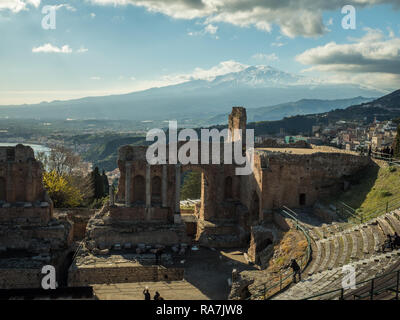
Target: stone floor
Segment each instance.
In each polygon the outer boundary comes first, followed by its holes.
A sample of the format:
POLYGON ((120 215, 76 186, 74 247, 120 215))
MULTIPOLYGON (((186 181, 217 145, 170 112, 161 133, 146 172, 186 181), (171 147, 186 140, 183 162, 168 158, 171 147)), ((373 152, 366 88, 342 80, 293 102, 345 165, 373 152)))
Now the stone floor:
POLYGON ((143 291, 147 286, 153 299, 153 296, 157 290, 165 300, 208 300, 210 299, 192 284, 184 280, 182 281, 160 282, 125 283, 105 285, 93 285, 94 294, 101 300, 144 300, 143 291))
POLYGON ((231 277, 233 269, 237 269, 239 272, 245 270, 254 270, 255 267, 247 263, 243 255, 245 249, 210 249, 201 247, 198 251, 189 250, 185 256, 178 259, 175 264, 177 266, 185 268, 184 281, 158 282, 145 282, 103 285, 93 284, 94 290, 99 299, 130 300, 143 300, 143 289, 148 286, 151 294, 154 295, 155 291, 158 291, 164 299, 169 300, 173 299, 180 300, 201 300, 205 299, 218 300, 223 300, 228 299, 230 288, 228 281, 231 277))

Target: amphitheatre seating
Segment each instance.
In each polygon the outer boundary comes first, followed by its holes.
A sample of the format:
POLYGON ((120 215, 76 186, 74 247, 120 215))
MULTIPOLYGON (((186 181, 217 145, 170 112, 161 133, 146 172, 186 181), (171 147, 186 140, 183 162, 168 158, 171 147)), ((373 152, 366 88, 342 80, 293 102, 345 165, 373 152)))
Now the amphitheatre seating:
MULTIPOLYGON (((343 225, 335 223, 318 227, 310 228, 309 232, 312 239, 312 260, 303 274, 303 281, 292 286, 281 294, 277 295, 274 299, 302 299, 325 292, 342 288, 343 273, 341 268, 345 265, 353 265, 356 269, 356 282, 366 280, 390 271, 400 269, 400 249, 392 252, 382 252, 382 246, 388 234, 392 235, 396 232, 400 235, 400 210, 396 210, 364 223, 357 225, 343 225)), ((334 299, 340 297, 340 291, 319 297, 316 299, 334 299)), ((347 289, 346 296, 353 297, 347 289)), ((381 280, 382 284, 390 280, 381 280)), ((359 287, 360 293, 364 293, 359 287)))

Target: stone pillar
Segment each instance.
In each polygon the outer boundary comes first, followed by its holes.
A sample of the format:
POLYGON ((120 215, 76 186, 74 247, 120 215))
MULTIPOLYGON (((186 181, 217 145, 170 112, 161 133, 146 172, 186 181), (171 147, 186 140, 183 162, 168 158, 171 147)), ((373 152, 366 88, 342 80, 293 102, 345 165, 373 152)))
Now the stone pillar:
POLYGON ((114 187, 112 184, 109 188, 110 206, 114 206, 115 202, 114 197, 114 187))
POLYGON ((180 207, 180 198, 181 178, 181 168, 180 164, 176 164, 175 166, 176 184, 175 182, 176 187, 175 192, 176 197, 175 200, 175 208, 174 223, 179 223, 181 222, 180 207))
POLYGON ((151 169, 150 164, 146 164, 146 168, 145 187, 145 191, 146 203, 146 207, 149 208, 151 207, 151 169))
POLYGON ((166 164, 165 163, 162 167, 162 192, 162 207, 164 207, 164 208, 168 206, 167 201, 167 185, 168 181, 167 169, 168 169, 166 164))
POLYGON ((125 206, 128 207, 131 205, 131 199, 130 201, 131 191, 131 163, 127 161, 125 167, 126 172, 125 183, 125 206))
POLYGON ((6 202, 14 202, 13 184, 12 181, 12 172, 13 166, 9 161, 7 164, 7 169, 6 188, 6 202))

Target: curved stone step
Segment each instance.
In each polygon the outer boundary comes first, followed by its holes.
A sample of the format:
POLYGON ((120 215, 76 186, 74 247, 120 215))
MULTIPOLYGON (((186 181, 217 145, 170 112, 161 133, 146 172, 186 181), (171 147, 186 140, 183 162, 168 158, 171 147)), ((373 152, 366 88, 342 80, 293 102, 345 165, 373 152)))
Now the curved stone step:
POLYGON ((328 264, 328 269, 333 269, 337 260, 338 260, 339 253, 339 249, 340 245, 339 244, 338 237, 335 237, 333 240, 333 255, 332 255, 328 264))
POLYGON ((358 239, 354 233, 350 233, 351 238, 352 242, 352 248, 351 252, 350 259, 351 260, 357 259, 358 255, 358 239))
POLYGON ((398 235, 400 235, 400 221, 398 220, 390 214, 387 214, 385 217, 391 226, 398 235))
POLYGON ((392 211, 392 215, 399 220, 400 220, 400 210, 399 209, 395 209, 397 210, 392 211))
POLYGON ((324 247, 324 251, 325 253, 324 258, 318 270, 321 271, 325 270, 326 269, 329 262, 331 258, 331 241, 324 241, 323 245, 324 247))
POLYGON ((309 232, 309 233, 312 239, 316 242, 320 240, 322 238, 320 238, 318 233, 314 230, 316 229, 314 228, 311 229, 310 227, 309 232))
POLYGON ((386 220, 378 216, 377 221, 379 225, 383 231, 385 235, 393 235, 394 233, 394 232, 392 228, 386 220))
MULTIPOLYGON (((309 278, 305 281, 300 282, 283 293, 273 299, 282 300, 304 299, 311 296, 321 294, 328 291, 342 288, 342 281, 343 279, 342 268, 335 268, 332 270, 326 270, 309 278)), ((396 250, 396 252, 377 255, 351 264, 351 265, 355 267, 356 275, 356 282, 359 283, 390 271, 393 265, 400 263, 400 250, 396 250)), ((340 291, 333 293, 314 298, 315 300, 324 299, 337 299, 340 295, 340 291)), ((344 294, 347 295, 354 290, 350 289, 344 294)))
POLYGON ((346 234, 342 234, 341 237, 343 245, 343 250, 338 263, 338 266, 342 266, 346 264, 346 263, 350 258, 350 254, 351 254, 349 246, 349 242, 346 234))
POLYGON ((321 261, 322 251, 323 250, 321 245, 320 241, 316 241, 315 244, 316 250, 312 253, 314 254, 315 252, 315 260, 313 261, 308 273, 310 275, 314 274, 318 269, 321 261))
POLYGON ((362 237, 363 246, 362 247, 362 251, 364 254, 368 254, 369 253, 369 249, 368 238, 366 232, 365 233, 364 228, 360 228, 360 232, 362 237))
POLYGON ((370 229, 373 236, 374 244, 374 252, 379 252, 381 247, 381 243, 380 239, 377 228, 370 226, 370 229))

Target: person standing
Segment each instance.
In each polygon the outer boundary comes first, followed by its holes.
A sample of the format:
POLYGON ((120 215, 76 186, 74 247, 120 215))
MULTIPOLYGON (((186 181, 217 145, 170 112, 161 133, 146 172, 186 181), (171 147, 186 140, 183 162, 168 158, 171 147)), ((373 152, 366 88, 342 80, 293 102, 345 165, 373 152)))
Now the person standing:
POLYGON ((291 259, 291 262, 290 267, 292 268, 293 272, 293 282, 296 283, 296 275, 300 276, 299 277, 299 281, 301 281, 301 269, 299 265, 298 264, 295 259, 291 259))
POLYGON ((151 296, 149 291, 148 288, 149 287, 146 287, 143 292, 145 300, 151 300, 151 296))

